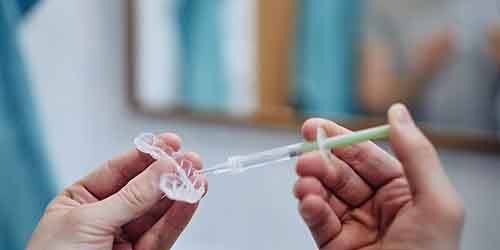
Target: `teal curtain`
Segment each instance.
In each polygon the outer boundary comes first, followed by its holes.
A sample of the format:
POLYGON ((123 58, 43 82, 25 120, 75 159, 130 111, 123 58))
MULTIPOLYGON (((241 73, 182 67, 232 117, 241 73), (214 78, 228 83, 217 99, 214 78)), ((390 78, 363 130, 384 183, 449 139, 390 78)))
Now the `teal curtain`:
POLYGON ((298 8, 298 24, 295 72, 294 101, 298 109, 308 115, 332 116, 337 117, 352 114, 355 110, 354 86, 356 73, 355 68, 357 54, 357 42, 359 30, 359 14, 360 4, 359 0, 342 1, 322 0, 297 0, 298 8))
POLYGON ((0 249, 19 250, 24 249, 26 244, 44 209, 53 194, 53 189, 49 180, 48 165, 39 130, 31 94, 30 86, 18 46, 16 34, 16 28, 23 16, 33 5, 35 1, 0 0, 0 66, 0 162, 2 166, 0 188, 0 249))
POLYGON ((182 66, 182 76, 181 93, 184 105, 196 111, 222 111, 226 109, 227 95, 227 86, 225 82, 221 44, 220 26, 218 22, 218 12, 221 2, 220 0, 178 0, 177 5, 178 9, 179 31, 180 35, 182 66))

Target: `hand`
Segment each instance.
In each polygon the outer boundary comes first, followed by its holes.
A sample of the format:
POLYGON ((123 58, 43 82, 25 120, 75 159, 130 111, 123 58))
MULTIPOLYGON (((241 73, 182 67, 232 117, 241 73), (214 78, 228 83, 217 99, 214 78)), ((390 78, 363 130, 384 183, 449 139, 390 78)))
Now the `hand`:
MULTIPOLYGON (((397 160, 371 142, 333 150, 327 162, 317 153, 309 153, 299 158, 297 165, 297 172, 300 177, 295 186, 294 192, 299 201, 299 210, 319 248, 326 250, 352 250, 356 249, 373 250, 457 250, 463 225, 464 211, 462 202, 443 170, 437 155, 432 145, 415 125, 406 108, 402 105, 395 105, 389 110, 390 132, 390 142, 399 160, 397 160)), ((330 121, 319 119, 310 119, 304 125, 302 131, 304 137, 308 140, 314 140, 317 126, 324 128, 330 137, 351 132, 330 121)))
MULTIPOLYGON (((28 245, 27 249, 47 250, 90 249, 114 249, 118 250, 145 249, 169 249, 189 222, 197 207, 197 204, 189 204, 170 200, 163 197, 163 193, 158 188, 159 179, 162 174, 174 171, 174 162, 169 159, 154 161, 151 157, 135 149, 123 155, 108 161, 89 175, 67 188, 49 204, 43 216, 28 245)), ((159 135, 165 147, 169 147, 176 151, 180 148, 181 140, 175 134, 167 134, 159 135)), ((201 159, 194 153, 186 153, 183 157, 192 162, 195 168, 201 169, 201 159)))
POLYGON ((447 30, 432 34, 430 38, 423 43, 414 51, 412 67, 411 71, 415 76, 416 79, 429 79, 436 75, 450 58, 452 56, 454 48, 454 44, 453 42, 454 36, 452 32, 447 30))

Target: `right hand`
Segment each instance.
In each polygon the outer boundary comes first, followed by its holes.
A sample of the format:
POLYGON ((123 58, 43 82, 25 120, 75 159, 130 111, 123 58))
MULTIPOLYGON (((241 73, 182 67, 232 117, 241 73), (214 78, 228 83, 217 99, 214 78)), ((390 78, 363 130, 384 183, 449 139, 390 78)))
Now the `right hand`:
MULTIPOLYGON (((406 108, 402 105, 395 105, 389 110, 390 132, 390 143, 396 154, 396 159, 371 142, 367 142, 333 150, 328 159, 324 160, 319 153, 315 152, 301 156, 297 164, 297 172, 300 177, 295 186, 295 195, 299 200, 299 210, 319 249, 330 250, 454 250, 459 249, 459 243, 464 221, 464 208, 461 200, 442 168, 440 161, 433 146, 415 125, 406 108)), ((303 125, 302 133, 306 140, 314 140, 316 128, 320 126, 325 129, 329 136, 344 134, 350 131, 330 121, 321 119, 310 119, 303 125)))
POLYGON ((414 52, 413 58, 413 62, 411 63, 412 71, 415 74, 420 78, 431 78, 437 74, 443 67, 453 54, 454 48, 454 35, 450 30, 445 30, 431 34, 429 39, 425 40, 423 43, 418 46, 414 52))

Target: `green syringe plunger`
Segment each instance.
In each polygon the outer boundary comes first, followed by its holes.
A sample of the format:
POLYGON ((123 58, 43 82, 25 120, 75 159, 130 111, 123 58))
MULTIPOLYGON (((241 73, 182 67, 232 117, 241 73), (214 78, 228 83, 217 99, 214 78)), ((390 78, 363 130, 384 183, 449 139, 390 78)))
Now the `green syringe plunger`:
POLYGON ((199 173, 207 175, 208 174, 238 173, 243 172, 249 169, 267 166, 271 166, 274 163, 291 159, 305 153, 320 150, 329 150, 335 148, 343 147, 371 140, 379 140, 388 138, 390 126, 388 124, 376 127, 370 128, 350 133, 322 139, 319 136, 315 142, 305 142, 279 147, 264 151, 246 155, 229 157, 227 161, 217 164, 210 168, 199 171, 199 173))

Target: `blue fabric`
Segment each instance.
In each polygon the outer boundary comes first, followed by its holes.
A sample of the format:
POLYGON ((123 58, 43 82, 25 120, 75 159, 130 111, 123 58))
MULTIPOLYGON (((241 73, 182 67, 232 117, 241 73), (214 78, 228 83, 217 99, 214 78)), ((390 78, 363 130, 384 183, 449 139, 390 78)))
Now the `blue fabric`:
MULTIPOLYGON (((17 0, 17 5, 19 12, 23 15, 27 14, 31 9, 31 8, 35 6, 35 4, 39 1, 37 0, 17 0)), ((1 0, 4 1, 9 1, 7 0, 1 0)))
POLYGON ((24 248, 46 205, 53 195, 53 191, 48 172, 49 167, 45 152, 42 146, 30 88, 17 43, 16 27, 23 10, 29 9, 30 5, 26 2, 10 0, 0 0, 0 66, 0 161, 3 168, 1 172, 0 193, 0 245, 1 249, 19 250, 24 248))
POLYGON ((334 116, 336 117, 350 114, 355 111, 355 101, 353 97, 355 77, 354 67, 356 62, 357 41, 359 28, 358 13, 360 6, 358 0, 346 1, 316 0, 314 1, 298 0, 298 32, 296 54, 296 80, 294 88, 294 96, 297 107, 302 112, 309 115, 334 116))
POLYGON ((226 107, 227 95, 228 89, 224 77, 223 61, 221 47, 221 39, 217 17, 217 13, 221 2, 218 0, 211 1, 187 0, 178 0, 178 10, 182 65, 182 78, 181 91, 184 105, 194 110, 201 111, 223 111, 226 107))

